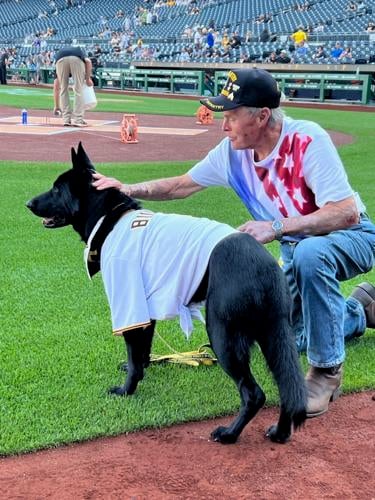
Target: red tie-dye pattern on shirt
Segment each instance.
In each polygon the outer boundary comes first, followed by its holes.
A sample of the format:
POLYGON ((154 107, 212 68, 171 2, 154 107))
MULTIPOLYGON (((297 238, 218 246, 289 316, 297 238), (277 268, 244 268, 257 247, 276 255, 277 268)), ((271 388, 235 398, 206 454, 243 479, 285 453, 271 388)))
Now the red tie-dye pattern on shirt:
MULTIPOLYGON (((284 186, 285 190, 294 206, 301 215, 306 215, 315 211, 319 208, 315 205, 315 198, 314 194, 307 185, 304 178, 302 168, 304 155, 308 146, 312 140, 310 136, 301 137, 297 132, 291 136, 286 136, 280 146, 278 156, 275 161, 275 168, 276 176, 284 186)), ((265 192, 272 201, 277 201, 279 210, 284 217, 288 217, 288 211, 282 199, 282 194, 279 193, 277 187, 269 178, 269 169, 261 167, 255 167, 255 170, 264 187, 265 192)))

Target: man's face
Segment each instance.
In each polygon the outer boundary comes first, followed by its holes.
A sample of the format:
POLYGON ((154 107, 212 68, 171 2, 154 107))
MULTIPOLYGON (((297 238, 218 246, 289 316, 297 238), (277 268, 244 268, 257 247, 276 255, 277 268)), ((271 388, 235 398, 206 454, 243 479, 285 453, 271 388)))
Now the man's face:
POLYGON ((263 109, 261 112, 251 113, 247 107, 240 107, 233 110, 225 111, 224 114, 222 129, 226 134, 231 142, 233 149, 240 150, 250 148, 255 150, 259 142, 263 133, 263 129, 261 116, 263 109))

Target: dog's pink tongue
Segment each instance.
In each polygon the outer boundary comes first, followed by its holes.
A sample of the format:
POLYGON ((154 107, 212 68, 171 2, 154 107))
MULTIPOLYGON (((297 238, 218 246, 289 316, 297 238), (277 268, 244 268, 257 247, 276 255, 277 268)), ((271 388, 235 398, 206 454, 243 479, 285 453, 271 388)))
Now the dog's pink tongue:
POLYGON ((49 218, 46 218, 42 219, 42 224, 46 227, 50 226, 53 220, 54 219, 49 218))

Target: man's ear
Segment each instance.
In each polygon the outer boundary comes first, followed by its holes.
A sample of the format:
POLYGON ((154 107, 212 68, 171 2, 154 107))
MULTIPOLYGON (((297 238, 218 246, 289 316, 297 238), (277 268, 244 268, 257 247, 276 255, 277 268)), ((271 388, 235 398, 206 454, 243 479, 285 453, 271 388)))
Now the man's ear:
POLYGON ((263 125, 263 124, 267 125, 271 116, 271 111, 269 108, 265 107, 266 108, 261 108, 258 115, 260 119, 261 124, 263 125))

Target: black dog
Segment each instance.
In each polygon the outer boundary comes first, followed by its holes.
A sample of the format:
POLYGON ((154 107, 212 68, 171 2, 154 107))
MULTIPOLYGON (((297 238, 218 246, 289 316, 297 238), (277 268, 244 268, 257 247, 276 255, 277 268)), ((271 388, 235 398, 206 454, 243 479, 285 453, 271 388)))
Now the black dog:
MULTIPOLYGON (((203 278, 192 297, 191 302, 206 300, 206 327, 211 345, 220 365, 236 384, 241 398, 240 412, 229 427, 220 427, 212 432, 211 438, 222 443, 234 443, 245 426, 265 403, 265 395, 255 380, 249 368, 250 348, 254 342, 258 343, 279 388, 281 409, 278 423, 267 430, 267 436, 273 441, 284 443, 290 438, 292 427, 297 428, 305 421, 305 388, 290 324, 290 298, 285 278, 276 261, 254 238, 247 234, 236 232, 220 240, 213 249, 203 278)), ((139 203, 115 189, 99 191, 92 187, 94 168, 80 143, 77 152, 72 148, 72 158, 73 168, 58 177, 51 190, 34 198, 27 203, 27 207, 36 215, 44 218, 45 227, 54 228, 72 225, 86 243, 97 221, 104 215, 104 219, 95 236, 96 251, 92 253, 88 263, 93 274, 100 269, 100 252, 105 240, 111 233, 115 234, 116 226, 123 215, 140 209, 139 203)), ((144 368, 148 366, 156 318, 150 318, 149 323, 123 332, 128 356, 128 371, 125 385, 111 389, 112 393, 120 395, 132 395, 144 374, 144 368)), ((125 279, 123 285, 128 291, 132 283, 125 279)))

